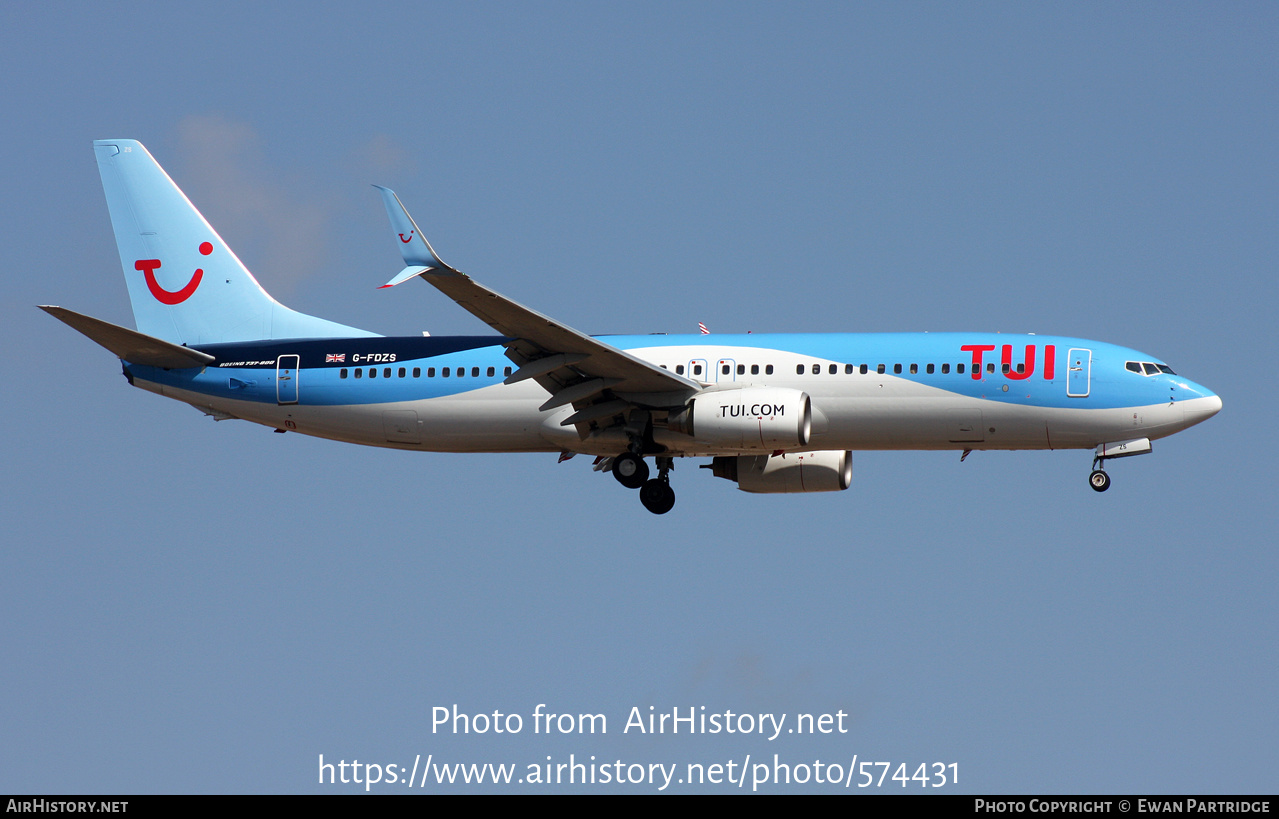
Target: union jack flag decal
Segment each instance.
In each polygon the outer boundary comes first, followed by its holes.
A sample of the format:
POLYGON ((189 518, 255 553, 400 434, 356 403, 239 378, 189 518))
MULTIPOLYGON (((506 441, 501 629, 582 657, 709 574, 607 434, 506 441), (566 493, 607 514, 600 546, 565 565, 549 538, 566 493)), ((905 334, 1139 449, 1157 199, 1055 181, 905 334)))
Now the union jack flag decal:
POLYGON ((326 363, 345 363, 345 354, 326 354, 326 363))

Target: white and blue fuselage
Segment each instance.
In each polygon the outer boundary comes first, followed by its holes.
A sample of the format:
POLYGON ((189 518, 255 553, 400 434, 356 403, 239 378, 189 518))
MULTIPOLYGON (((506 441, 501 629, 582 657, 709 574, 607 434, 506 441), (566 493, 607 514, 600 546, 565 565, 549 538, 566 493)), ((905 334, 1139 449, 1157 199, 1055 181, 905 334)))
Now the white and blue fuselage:
MULTIPOLYGON (((707 390, 764 385, 802 390, 812 399, 814 426, 807 450, 1079 449, 1130 438, 1160 439, 1206 419, 1220 409, 1220 399, 1210 391, 1178 375, 1149 355, 1107 343, 1051 336, 966 333, 796 334, 606 336, 600 339, 643 360, 706 384, 707 390)), ((207 345, 196 348, 217 360, 199 372, 125 364, 134 385, 226 415, 349 443, 449 452, 567 451, 616 455, 616 440, 580 436, 560 422, 574 411, 569 406, 539 411, 549 393, 531 380, 504 385, 514 369, 500 337, 416 337, 301 340, 207 345)), ((723 447, 700 446, 694 437, 655 431, 655 438, 674 456, 730 455, 723 447)))

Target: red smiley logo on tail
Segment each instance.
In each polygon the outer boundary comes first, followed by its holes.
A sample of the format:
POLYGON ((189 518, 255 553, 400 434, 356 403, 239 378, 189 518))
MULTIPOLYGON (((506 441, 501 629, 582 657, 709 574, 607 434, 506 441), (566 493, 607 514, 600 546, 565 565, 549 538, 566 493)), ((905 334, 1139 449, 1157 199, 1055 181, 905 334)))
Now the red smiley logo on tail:
MULTIPOLYGON (((202 268, 197 268, 189 282, 183 287, 176 291, 168 291, 160 286, 155 276, 155 270, 161 267, 161 261, 157 259, 135 261, 135 269, 144 272, 147 285, 152 295, 160 302, 167 305, 175 305, 183 302, 189 298, 199 286, 204 272, 202 268)), ((206 256, 213 252, 212 244, 204 241, 199 247, 199 252, 206 256)))
POLYGON ((404 243, 408 243, 412 241, 414 231, 410 231, 407 239, 403 233, 398 234, 400 239, 404 243))

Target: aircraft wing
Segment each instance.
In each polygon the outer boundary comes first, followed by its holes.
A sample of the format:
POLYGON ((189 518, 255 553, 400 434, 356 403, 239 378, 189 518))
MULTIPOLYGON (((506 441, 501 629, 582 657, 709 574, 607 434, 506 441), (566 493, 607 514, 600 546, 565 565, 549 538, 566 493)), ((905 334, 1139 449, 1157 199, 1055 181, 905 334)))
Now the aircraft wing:
POLYGON ((394 230, 398 233, 406 268, 383 287, 390 287, 420 276, 509 340, 507 354, 520 368, 505 380, 507 384, 533 378, 553 395, 541 408, 550 409, 572 403, 578 411, 563 423, 582 423, 622 411, 629 405, 652 408, 682 405, 689 397, 704 388, 702 384, 642 360, 622 350, 583 333, 493 291, 440 260, 394 192, 376 185, 380 191, 394 230))

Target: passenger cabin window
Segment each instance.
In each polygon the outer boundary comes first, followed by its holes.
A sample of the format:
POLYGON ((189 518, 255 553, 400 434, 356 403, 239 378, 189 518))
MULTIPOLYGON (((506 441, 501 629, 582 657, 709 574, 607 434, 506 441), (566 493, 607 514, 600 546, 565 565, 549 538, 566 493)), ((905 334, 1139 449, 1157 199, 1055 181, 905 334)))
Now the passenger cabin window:
POLYGON ((959 374, 965 373, 965 364, 959 363, 956 368, 956 372, 959 374))
POLYGON ((406 368, 402 367, 398 369, 398 377, 403 379, 406 375, 406 368))
POLYGON ((918 374, 918 364, 912 363, 909 370, 911 374, 918 374))
POLYGON ((369 368, 369 378, 377 378, 377 368, 369 368))
POLYGON ((434 378, 436 375, 436 369, 433 367, 427 367, 427 378, 434 378))
POLYGON ((944 363, 941 368, 942 374, 949 374, 950 370, 950 366, 949 363, 944 363))
POLYGON ((693 368, 693 375, 702 375, 702 369, 703 369, 701 364, 696 364, 693 368))
POLYGON ((413 370, 413 378, 421 378, 421 368, 416 366, 413 370))
POLYGON ((729 375, 731 371, 731 368, 729 364, 723 364, 721 368, 721 374, 725 375, 729 375))
POLYGON ((745 365, 739 364, 737 366, 737 375, 745 375, 745 365))
POLYGON ((881 363, 877 367, 877 374, 885 374, 886 370, 886 365, 881 363))
POLYGON ((902 371, 902 365, 900 364, 895 364, 894 367, 894 374, 900 374, 902 371))
POLYGON ((512 367, 508 366, 504 368, 504 374, 505 376, 509 376, 511 375, 513 371, 512 367))
POLYGON ((803 375, 805 372, 805 368, 803 364, 798 364, 800 365, 796 365, 796 373, 799 375, 803 375))
POLYGON ((477 367, 472 367, 471 373, 472 377, 478 377, 480 369, 477 365, 477 367))
POLYGON ((927 374, 933 374, 934 372, 934 364, 931 363, 927 365, 926 370, 927 374))
POLYGON ((340 370, 340 378, 345 380, 348 376, 348 371, 345 367, 340 370))
POLYGON ((676 365, 676 373, 680 375, 684 375, 684 365, 676 365))
POLYGON ((751 367, 751 375, 759 375, 759 365, 753 364, 751 367))
POLYGON ((860 374, 864 375, 868 373, 868 364, 861 364, 859 370, 860 374))
POLYGON ((488 377, 493 377, 495 374, 495 368, 493 367, 488 367, 486 372, 488 377))
POLYGON ((769 375, 773 374, 774 370, 774 366, 770 364, 766 365, 765 372, 768 376, 769 375))

